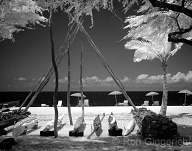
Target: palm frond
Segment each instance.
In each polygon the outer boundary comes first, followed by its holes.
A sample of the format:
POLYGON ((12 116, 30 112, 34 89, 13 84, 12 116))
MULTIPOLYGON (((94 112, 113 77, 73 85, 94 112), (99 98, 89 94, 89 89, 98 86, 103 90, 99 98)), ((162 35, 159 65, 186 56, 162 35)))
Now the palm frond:
POLYGON ((176 43, 175 48, 172 52, 171 49, 171 44, 168 40, 168 34, 176 29, 177 27, 173 17, 172 18, 173 12, 171 11, 157 11, 159 12, 150 13, 143 15, 137 16, 133 16, 126 18, 125 22, 129 24, 124 29, 129 28, 129 30, 127 34, 124 38, 125 39, 132 39, 125 44, 125 48, 128 49, 133 49, 135 50, 134 61, 149 60, 151 60, 155 58, 159 58, 161 61, 169 58, 169 56, 173 55, 181 48, 182 44, 177 44, 176 43))
POLYGON ((132 40, 130 41, 125 44, 125 48, 127 49, 131 49, 135 50, 134 58, 134 62, 139 62, 143 60, 153 60, 153 59, 158 57, 158 53, 153 49, 152 49, 151 45, 153 45, 149 42, 145 42, 138 40, 132 40))

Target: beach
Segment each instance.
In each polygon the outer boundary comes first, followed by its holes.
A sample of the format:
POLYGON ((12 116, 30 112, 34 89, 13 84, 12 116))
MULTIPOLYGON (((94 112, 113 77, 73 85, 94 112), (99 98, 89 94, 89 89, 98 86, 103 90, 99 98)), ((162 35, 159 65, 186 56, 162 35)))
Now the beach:
MULTIPOLYGON (((69 120, 67 107, 58 107, 59 116, 64 114, 63 123, 58 132, 59 138, 49 137, 40 137, 40 131, 42 131, 46 125, 48 121, 54 119, 54 107, 31 107, 28 109, 31 113, 30 117, 39 117, 38 129, 29 131, 27 135, 24 135, 17 137, 17 145, 13 146, 13 151, 22 150, 30 151, 35 150, 55 150, 53 151, 61 150, 65 150, 69 151, 78 150, 82 151, 85 150, 112 150, 124 150, 122 151, 131 150, 150 150, 148 151, 157 150, 172 150, 176 149, 181 150, 192 150, 192 144, 188 143, 180 146, 172 146, 154 142, 149 143, 142 139, 137 133, 138 127, 136 126, 134 130, 129 136, 125 136, 113 137, 108 135, 108 117, 112 111, 116 119, 118 127, 123 129, 129 122, 132 118, 132 114, 130 113, 133 108, 130 106, 118 106, 102 107, 85 107, 85 119, 86 127, 83 137, 69 137, 69 131, 73 130, 74 125, 70 125, 69 120), (95 134, 89 139, 86 138, 91 132, 91 128, 93 125, 93 119, 99 114, 101 118, 103 113, 105 113, 104 119, 102 122, 102 126, 103 132, 99 138, 95 134)), ((174 122, 178 124, 178 129, 181 134, 192 138, 192 106, 168 106, 167 111, 167 116, 171 117, 174 122)), ((77 118, 81 116, 82 111, 82 107, 71 107, 72 116, 74 124, 77 118)), ((147 106, 146 108, 158 113, 160 109, 160 106, 147 106)), ((11 130, 7 135, 1 138, 1 139, 12 136, 11 130)), ((141 106, 136 106, 139 108, 141 106)))

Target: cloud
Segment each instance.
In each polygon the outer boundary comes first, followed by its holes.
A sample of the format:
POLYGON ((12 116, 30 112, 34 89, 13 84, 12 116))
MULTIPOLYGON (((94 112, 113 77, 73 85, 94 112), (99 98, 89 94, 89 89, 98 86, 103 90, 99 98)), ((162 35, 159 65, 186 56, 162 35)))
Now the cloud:
POLYGON ((58 83, 66 83, 68 80, 68 78, 66 77, 62 79, 57 80, 60 82, 58 83))
POLYGON ((119 80, 123 83, 130 82, 132 80, 130 79, 126 76, 124 76, 124 78, 119 80))
POLYGON ((87 77, 82 79, 83 85, 86 87, 95 87, 93 86, 99 87, 103 86, 104 87, 110 86, 111 81, 112 83, 112 78, 111 77, 107 77, 107 78, 103 80, 98 78, 99 77, 94 76, 92 77, 87 77))
POLYGON ((112 82, 113 80, 113 78, 112 77, 108 77, 104 80, 107 82, 112 82))
POLYGON ((170 78, 169 83, 173 83, 184 82, 192 82, 192 71, 190 71, 186 74, 179 72, 177 74, 170 78))
POLYGON ((146 80, 148 78, 148 74, 142 74, 140 75, 135 79, 139 82, 143 80, 146 80))
POLYGON ((191 82, 192 82, 192 71, 189 71, 186 76, 185 79, 186 81, 191 82))
MULTIPOLYGON (((83 85, 86 87, 115 87, 116 85, 112 77, 108 77, 104 79, 100 79, 96 76, 92 76, 94 77, 89 77, 83 78, 83 85)), ((121 79, 119 80, 123 83, 129 82, 130 80, 129 78, 125 76, 123 79, 121 79)))
MULTIPOLYGON (((66 77, 62 79, 58 79, 58 82, 61 83, 66 83, 68 81, 68 77, 66 77)), ((52 81, 55 82, 55 79, 52 81)))
MULTIPOLYGON (((172 76, 169 72, 167 75, 167 82, 170 83, 188 82, 192 82, 192 71, 189 71, 187 74, 179 72, 172 76)), ((141 83, 151 84, 155 83, 159 84, 157 83, 162 83, 163 81, 163 75, 160 75, 150 76, 147 74, 142 74, 140 75, 136 78, 136 82, 141 83)))
POLYGON ((15 79, 19 81, 23 81, 27 80, 27 79, 23 77, 19 77, 18 79, 15 79))
POLYGON ((152 76, 148 76, 148 74, 143 74, 139 75, 136 79, 136 82, 142 83, 146 83, 150 84, 155 83, 162 83, 163 79, 163 76, 162 75, 152 76))

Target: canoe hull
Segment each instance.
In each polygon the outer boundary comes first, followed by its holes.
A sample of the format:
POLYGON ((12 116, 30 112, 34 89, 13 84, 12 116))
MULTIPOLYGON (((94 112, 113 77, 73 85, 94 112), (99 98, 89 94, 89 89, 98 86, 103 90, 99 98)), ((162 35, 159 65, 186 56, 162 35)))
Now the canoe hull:
POLYGON ((14 101, 2 103, 0 104, 0 108, 4 108, 2 107, 7 108, 8 108, 16 106, 18 106, 20 103, 19 99, 18 101, 14 101))
MULTIPOLYGON (((43 130, 45 132, 50 130, 54 128, 54 120, 52 120, 48 122, 46 126, 43 130)), ((59 127, 62 123, 63 117, 64 119, 64 114, 62 115, 58 118, 58 122, 57 127, 59 127)))
POLYGON ((124 129, 125 129, 124 134, 122 135, 126 136, 133 132, 134 129, 136 125, 136 123, 134 119, 132 119, 127 125, 124 129))
POLYGON ((38 118, 32 118, 30 119, 26 119, 20 122, 16 123, 12 131, 12 135, 14 138, 18 136, 23 134, 27 134, 27 131, 33 129, 37 128, 38 122, 38 118))

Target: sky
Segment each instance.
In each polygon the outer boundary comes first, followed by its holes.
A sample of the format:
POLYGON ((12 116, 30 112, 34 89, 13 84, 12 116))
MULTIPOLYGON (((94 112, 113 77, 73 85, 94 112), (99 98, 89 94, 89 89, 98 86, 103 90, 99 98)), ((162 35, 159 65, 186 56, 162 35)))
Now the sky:
MULTIPOLYGON (((128 31, 122 28, 126 25, 124 22, 124 18, 134 13, 129 11, 124 15, 116 8, 116 13, 122 20, 112 13, 106 10, 101 10, 100 12, 94 11, 93 14, 94 23, 91 29, 91 20, 89 16, 86 16, 83 25, 109 64, 115 74, 121 81, 126 91, 162 91, 163 87, 162 80, 163 82, 163 72, 160 60, 156 59, 149 61, 133 62, 134 50, 128 50, 124 48, 126 41, 122 39, 128 31)), ((0 43, 0 91, 31 91, 34 86, 42 76, 46 69, 49 69, 51 64, 51 51, 48 27, 43 27, 36 24, 35 29, 27 29, 24 31, 14 34, 15 42, 7 39, 0 43)), ((97 55, 84 36, 83 39, 84 48, 83 53, 83 87, 84 91, 107 91, 120 90, 113 81, 109 73, 105 69, 97 55)), ((183 89, 187 89, 192 91, 192 65, 191 61, 192 51, 192 46, 187 45, 183 45, 181 50, 180 50, 173 56, 169 58, 167 71, 168 83, 168 91, 179 91, 183 89)), ((80 77, 80 51, 81 47, 80 42, 80 34, 77 35, 70 49, 71 55, 71 91, 80 91, 79 83, 80 77)), ((53 30, 56 54, 57 53, 65 38, 68 28, 68 17, 64 14, 59 12, 54 14, 53 19, 53 30)), ((67 57, 65 56, 58 69, 59 71, 59 91, 67 91, 67 57)), ((43 90, 44 91, 54 91, 54 84, 55 80, 54 73, 49 82, 43 90)))

